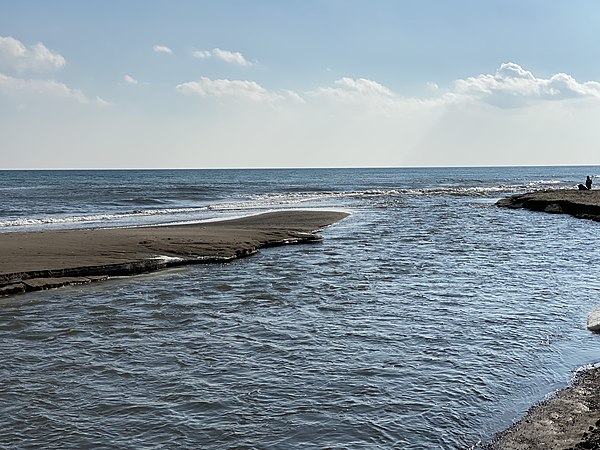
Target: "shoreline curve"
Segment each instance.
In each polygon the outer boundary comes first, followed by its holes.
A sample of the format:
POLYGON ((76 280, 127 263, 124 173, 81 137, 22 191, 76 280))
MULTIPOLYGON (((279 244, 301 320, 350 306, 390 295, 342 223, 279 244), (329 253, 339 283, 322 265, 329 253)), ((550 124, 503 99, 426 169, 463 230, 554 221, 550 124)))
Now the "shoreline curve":
POLYGON ((551 397, 532 406, 524 416, 507 429, 497 434, 493 440, 482 448, 489 450, 571 450, 594 449, 600 448, 600 384, 600 366, 596 366, 576 371, 572 384, 555 392, 551 397))
POLYGON ((110 277, 133 275, 183 265, 227 262, 254 254, 263 248, 283 245, 322 242, 320 230, 347 217, 349 213, 332 211, 310 210, 289 210, 264 213, 235 219, 180 225, 161 225, 131 228, 85 229, 33 232, 1 233, 0 238, 0 296, 105 280, 110 277))
MULTIPOLYGON (((585 369, 578 370, 569 385, 557 391, 547 399, 532 406, 524 416, 507 429, 497 434, 491 442, 481 447, 490 450, 574 450, 600 448, 600 366, 596 365, 585 369)), ((524 209, 555 214, 566 214, 582 219, 600 221, 600 191, 562 190, 546 190, 516 195, 499 200, 496 206, 514 209, 524 209)), ((589 322, 594 312, 588 318, 588 329, 595 332, 594 323, 589 322)))

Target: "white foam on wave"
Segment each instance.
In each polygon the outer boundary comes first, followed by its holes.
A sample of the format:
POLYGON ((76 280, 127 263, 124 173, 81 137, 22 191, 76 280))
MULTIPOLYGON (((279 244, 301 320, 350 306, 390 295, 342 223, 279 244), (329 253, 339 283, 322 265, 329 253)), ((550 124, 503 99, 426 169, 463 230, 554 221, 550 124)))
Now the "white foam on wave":
POLYGON ((162 261, 166 263, 171 263, 184 261, 184 259, 180 257, 175 257, 164 255, 160 255, 152 258, 150 259, 162 261))
POLYGON ((122 219, 147 216, 179 214, 206 211, 208 207, 200 207, 198 208, 179 208, 167 209, 145 210, 138 210, 125 213, 103 214, 75 216, 61 217, 54 217, 50 216, 41 218, 25 218, 0 221, 0 227, 10 227, 54 224, 58 225, 63 224, 89 222, 89 223, 111 221, 122 219))
MULTIPOLYGON (((35 226, 104 223, 122 222, 131 219, 158 216, 174 216, 173 218, 205 213, 213 211, 240 211, 270 208, 339 199, 356 198, 378 198, 408 196, 461 196, 482 197, 523 191, 540 190, 551 188, 566 189, 574 188, 570 186, 557 186, 563 182, 556 180, 539 180, 516 185, 476 186, 436 186, 424 188, 373 189, 350 191, 296 192, 271 193, 251 195, 248 200, 230 201, 195 207, 134 210, 129 212, 105 214, 97 214, 74 216, 64 216, 30 217, 11 219, 0 221, 0 228, 30 227, 35 226)), ((185 217, 184 222, 190 221, 185 217)))

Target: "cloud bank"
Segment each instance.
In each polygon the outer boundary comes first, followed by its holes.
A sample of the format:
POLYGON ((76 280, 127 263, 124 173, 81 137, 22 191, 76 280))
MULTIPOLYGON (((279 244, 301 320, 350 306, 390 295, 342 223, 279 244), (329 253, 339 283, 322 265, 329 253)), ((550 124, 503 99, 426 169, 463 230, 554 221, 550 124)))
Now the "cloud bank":
MULTIPOLYGON (((580 81, 565 73, 541 76, 517 64, 509 62, 490 73, 458 79, 448 83, 424 83, 422 96, 404 96, 394 87, 366 77, 342 77, 326 85, 299 93, 280 90, 274 91, 254 81, 201 79, 177 85, 177 91, 202 99, 214 98, 229 106, 214 116, 214 123, 192 133, 216 149, 245 148, 244 156, 236 154, 236 164, 242 166, 421 166, 486 165, 587 164, 598 160, 594 149, 600 136, 595 125, 600 118, 600 85, 594 81, 580 81), (246 101, 250 108, 239 108, 231 100, 246 101), (253 107, 260 104, 277 108, 253 107), (576 154, 565 149, 577 148, 576 154)), ((228 166, 228 160, 215 157, 214 166, 228 166)))
POLYGON ((74 100, 81 103, 90 103, 89 99, 79 90, 70 88, 63 83, 52 80, 21 79, 13 77, 0 73, 0 93, 18 96, 29 96, 46 95, 56 97, 60 97, 74 100))
POLYGON ((10 36, 6 37, 0 36, 0 68, 7 70, 18 72, 18 73, 29 70, 38 72, 57 70, 64 66, 66 62, 64 57, 58 53, 51 50, 41 43, 37 43, 28 47, 18 40, 10 36))
MULTIPOLYGON (((113 166, 136 165, 141 161, 154 167, 267 167, 411 166, 589 164, 599 160, 595 149, 600 136, 596 128, 600 117, 600 87, 598 82, 578 80, 565 73, 542 76, 515 63, 508 62, 489 72, 445 82, 424 82, 420 96, 401 93, 401 78, 396 85, 366 76, 347 76, 316 84, 300 92, 274 88, 265 81, 219 77, 181 78, 182 83, 171 82, 166 100, 174 102, 178 108, 150 108, 133 112, 123 108, 73 108, 73 104, 103 105, 109 103, 54 80, 37 80, 0 73, 0 94, 17 97, 16 107, 25 106, 19 114, 13 114, 15 123, 31 111, 31 120, 40 120, 22 99, 42 97, 68 100, 69 121, 53 114, 45 115, 40 124, 51 123, 70 132, 28 134, 9 125, 3 128, 6 144, 19 150, 36 147, 31 142, 68 142, 64 148, 83 148, 78 164, 88 167, 94 155, 102 155, 113 166), (71 129, 88 130, 73 139, 71 129), (72 127, 72 119, 80 120, 82 127, 72 127), (202 152, 189 151, 197 145, 202 147, 202 152), (89 133, 97 133, 92 143, 89 133)), ((141 86, 147 84, 124 71, 117 74, 121 85, 141 86)), ((130 101, 148 101, 144 105, 157 105, 153 96, 137 96, 130 101)), ((218 58, 210 50, 208 58, 218 58)), ((153 82, 159 90, 164 84, 153 82)), ((60 102, 51 100, 52 108, 60 102)))
POLYGON ((401 108, 408 105, 435 106, 482 103, 500 108, 512 108, 532 106, 541 102, 580 99, 600 99, 600 83, 595 81, 580 82, 570 75, 563 73, 558 73, 548 78, 537 77, 530 71, 515 63, 509 62, 501 65, 494 74, 482 74, 478 76, 455 80, 450 87, 445 89, 433 82, 426 83, 430 93, 430 97, 404 97, 376 81, 363 78, 355 78, 345 77, 334 81, 333 86, 321 87, 315 90, 307 92, 307 96, 314 98, 324 98, 334 101, 379 107, 401 108))
POLYGON ((457 95, 477 99, 498 107, 513 107, 522 106, 535 101, 553 101, 578 98, 600 98, 600 83, 593 81, 580 83, 570 75, 563 73, 558 73, 546 79, 537 77, 531 72, 512 62, 508 62, 501 65, 495 74, 484 74, 474 77, 456 80, 453 91, 457 95))
MULTIPOLYGON (((493 74, 487 74, 455 80, 446 89, 433 82, 427 83, 428 95, 423 97, 404 96, 375 80, 364 78, 343 77, 334 81, 332 85, 319 87, 300 94, 292 90, 271 91, 254 81, 244 80, 214 79, 203 77, 196 81, 185 82, 176 86, 177 92, 205 97, 242 100, 283 105, 313 104, 323 104, 324 100, 329 107, 342 106, 353 106, 357 112, 363 111, 390 117, 398 114, 427 113, 452 106, 470 107, 476 105, 506 109, 533 107, 544 102, 555 102, 582 99, 600 100, 600 83, 595 81, 580 82, 568 74, 558 73, 548 78, 538 77, 516 63, 503 63, 493 74)), ((207 57, 214 56, 210 52, 207 57)))
POLYGON ((280 93, 269 91, 254 81, 221 79, 211 79, 207 77, 202 77, 197 81, 193 81, 182 83, 176 86, 176 90, 181 93, 196 95, 202 97, 207 97, 226 98, 244 101, 263 103, 278 103, 289 99, 296 103, 303 101, 301 97, 293 91, 284 91, 280 93))
POLYGON ((364 78, 356 78, 344 77, 333 82, 333 86, 321 87, 306 93, 307 97, 316 100, 322 99, 334 103, 350 104, 370 108, 392 108, 397 107, 403 104, 403 99, 397 94, 388 88, 376 81, 364 78))
POLYGON ((85 96, 81 90, 72 88, 61 82, 50 79, 36 79, 22 78, 22 72, 41 72, 56 71, 66 65, 66 59, 60 54, 47 48, 44 44, 40 42, 28 47, 20 41, 10 36, 6 37, 0 36, 0 69, 5 70, 9 73, 16 73, 17 77, 0 72, 0 94, 19 98, 50 97, 68 99, 84 104, 110 105, 110 103, 99 97, 92 100, 85 96))
POLYGON ((354 79, 349 77, 345 77, 335 81, 334 83, 335 87, 329 87, 319 88, 316 92, 323 94, 345 99, 360 97, 366 98, 371 97, 390 98, 394 96, 391 90, 379 83, 375 81, 363 78, 354 79))

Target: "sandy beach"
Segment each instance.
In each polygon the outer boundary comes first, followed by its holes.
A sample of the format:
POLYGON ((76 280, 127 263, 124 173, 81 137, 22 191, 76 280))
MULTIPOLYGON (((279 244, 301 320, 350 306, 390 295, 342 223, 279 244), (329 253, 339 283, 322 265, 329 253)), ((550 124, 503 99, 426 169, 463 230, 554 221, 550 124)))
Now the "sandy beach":
POLYGON ((10 294, 100 280, 110 276, 128 275, 156 270, 176 265, 226 261, 250 255, 264 247, 288 244, 320 241, 318 230, 342 219, 349 214, 341 212, 313 211, 287 211, 267 213, 231 220, 185 225, 159 226, 127 228, 95 229, 0 234, 0 294, 10 294))

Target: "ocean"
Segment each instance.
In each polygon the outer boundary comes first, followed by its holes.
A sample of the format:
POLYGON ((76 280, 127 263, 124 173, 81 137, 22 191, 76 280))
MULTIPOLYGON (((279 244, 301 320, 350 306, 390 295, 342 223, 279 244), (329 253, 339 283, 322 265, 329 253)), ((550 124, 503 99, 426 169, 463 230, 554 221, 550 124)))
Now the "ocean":
POLYGON ((192 266, 97 283, 0 298, 0 448, 389 449, 471 449, 487 441, 524 414, 531 405, 568 384, 576 370, 600 360, 600 338, 586 330, 586 315, 600 303, 598 267, 600 223, 559 215, 496 208, 495 201, 508 195, 546 188, 573 188, 588 175, 600 175, 600 167, 506 167, 498 168, 30 171, 0 171, 0 233, 71 228, 138 226, 159 223, 183 223, 221 219, 283 209, 320 209, 349 211, 351 216, 323 231, 324 243, 265 249, 251 257, 224 264, 192 266))

